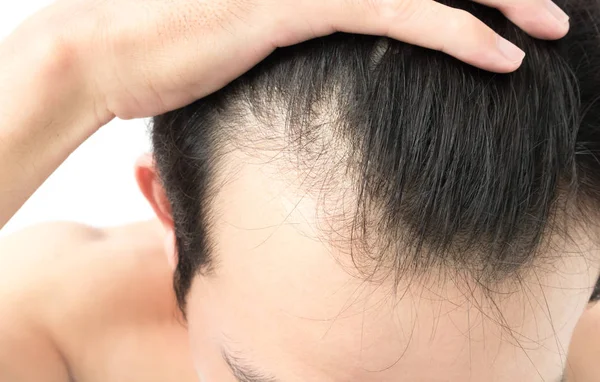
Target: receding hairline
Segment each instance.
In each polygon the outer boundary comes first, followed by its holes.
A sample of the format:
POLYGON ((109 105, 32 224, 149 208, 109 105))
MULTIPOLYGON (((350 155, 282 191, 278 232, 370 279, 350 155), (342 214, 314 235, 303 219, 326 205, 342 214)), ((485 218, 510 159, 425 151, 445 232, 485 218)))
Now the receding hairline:
MULTIPOLYGON (((510 76, 489 75, 458 63, 443 55, 391 41, 386 53, 381 53, 380 39, 363 36, 333 36, 279 51, 252 71, 222 91, 166 118, 170 126, 162 126, 164 133, 154 135, 159 147, 177 139, 182 143, 161 150, 176 161, 165 160, 162 173, 167 186, 172 185, 171 199, 179 205, 178 235, 186 281, 209 256, 198 254, 202 241, 199 233, 211 222, 205 217, 190 217, 199 209, 206 208, 209 192, 195 193, 200 188, 210 192, 210 177, 201 180, 207 184, 192 184, 199 174, 196 170, 214 163, 216 157, 208 155, 199 160, 197 150, 206 150, 207 143, 202 147, 194 146, 181 130, 204 142, 214 142, 233 99, 245 99, 252 112, 267 113, 275 95, 288 97, 283 103, 287 122, 303 119, 322 93, 323 86, 336 79, 358 88, 345 96, 356 111, 342 114, 356 120, 357 135, 370 143, 358 151, 370 156, 362 165, 366 177, 358 181, 370 188, 363 194, 386 198, 397 194, 389 184, 401 184, 397 179, 402 169, 392 168, 399 162, 396 155, 403 150, 387 150, 387 144, 407 145, 403 149, 410 151, 410 139, 414 138, 415 145, 431 142, 401 160, 407 166, 436 159, 436 155, 427 155, 435 143, 443 160, 433 163, 427 176, 419 177, 419 170, 409 173, 418 180, 421 188, 403 204, 390 199, 384 202, 384 217, 392 217, 387 225, 393 229, 412 223, 417 248, 427 240, 439 240, 441 249, 449 237, 458 238, 457 227, 450 224, 446 233, 438 228, 456 212, 465 214, 458 220, 459 225, 471 218, 466 230, 485 230, 479 238, 491 238, 505 247, 511 247, 510 238, 527 236, 516 232, 521 222, 523 229, 546 227, 553 217, 550 211, 557 183, 549 174, 555 171, 569 171, 572 160, 586 161, 592 170, 583 168, 588 179, 580 187, 597 185, 593 137, 576 141, 591 150, 572 152, 580 118, 589 119, 592 112, 582 113, 577 104, 584 92, 577 94, 577 83, 590 86, 599 81, 585 73, 578 73, 582 78, 574 78, 578 57, 560 56, 566 42, 551 43, 531 40, 496 12, 464 1, 459 3, 484 14, 483 20, 497 25, 502 33, 525 44, 535 52, 520 71, 510 76), (481 173, 464 171, 465 165, 448 166, 452 158, 444 144, 461 141, 460 136, 468 143, 451 148, 471 167, 485 166, 501 156, 506 163, 496 163, 481 173), (439 125, 436 134, 422 135, 416 133, 403 139, 394 136, 419 123, 423 130, 431 129, 431 118, 439 125), (494 151, 496 144, 510 140, 514 135, 520 139, 503 151, 494 151), (399 211, 417 200, 408 218, 398 219, 399 211), (550 162, 553 167, 525 181, 520 181, 550 162), (433 191, 438 191, 438 197, 419 200, 419 196, 433 191), (480 198, 477 205, 468 205, 467 193, 480 198), (381 134, 368 135, 371 130, 387 123, 381 134), (539 161, 514 158, 529 152, 539 161), (442 193, 453 185, 444 178, 453 177, 456 183, 452 192, 442 193), (483 121, 480 125, 459 120, 466 115, 473 121, 483 121), (521 205, 532 200, 533 213, 521 205), (194 205, 189 195, 197 197, 201 206, 194 205), (478 95, 469 104, 465 94, 478 95), (188 175, 166 177, 171 171, 188 175), (521 195, 506 201, 514 194, 524 190, 521 195), (496 94, 482 93, 491 87, 496 94), (526 169, 518 176, 513 175, 522 167, 526 169), (378 53, 377 61, 373 63, 373 51, 378 53), (270 91, 278 88, 284 91, 280 94, 270 91), (377 173, 368 166, 379 166, 377 173), (444 208, 430 208, 437 203, 444 208), (464 202, 465 208, 457 209, 464 202)), ((536 256, 524 250, 484 259, 483 265, 508 266, 516 268, 536 256)), ((570 44, 569 49, 599 40, 594 33, 579 38, 578 44, 570 44)), ((598 56, 597 47, 584 53, 586 59, 598 56)), ((586 104, 598 96, 588 89, 586 104)), ((588 10, 584 2, 578 2, 580 14, 588 10)), ((592 119, 581 126, 595 126, 592 119)), ((534 234, 526 246, 537 240, 534 234)), ((599 195, 590 193, 596 203, 599 195)), ((484 240, 472 240, 480 245, 484 240)), ((391 242, 399 243, 393 236, 391 242)))

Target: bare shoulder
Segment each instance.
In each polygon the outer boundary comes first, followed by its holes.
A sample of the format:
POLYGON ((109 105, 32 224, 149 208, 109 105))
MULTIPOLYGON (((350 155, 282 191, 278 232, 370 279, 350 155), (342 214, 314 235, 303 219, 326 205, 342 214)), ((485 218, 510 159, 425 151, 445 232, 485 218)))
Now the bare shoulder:
MULTIPOLYGON (((42 315, 47 324, 64 323, 63 316, 70 309, 79 312, 76 316, 81 317, 84 312, 89 311, 90 315, 99 318, 118 318, 125 314, 133 314, 152 296, 155 300, 159 297, 169 302, 171 273, 162 252, 161 230, 157 222, 144 222, 109 228, 95 228, 80 224, 64 222, 43 224, 29 228, 0 240, 0 291, 12 291, 10 295, 22 300, 26 298, 33 303, 37 316, 42 315)), ((92 324, 97 320, 90 318, 84 322, 92 324)))
MULTIPOLYGON (((93 262, 111 258, 112 262, 104 264, 106 267, 115 266, 130 262, 141 256, 149 258, 159 250, 159 232, 157 223, 151 222, 146 222, 111 228, 97 228, 73 222, 56 222, 36 225, 0 239, 0 273, 5 277, 0 277, 0 282, 7 281, 7 277, 11 279, 10 284, 17 283, 16 277, 24 283, 29 284, 43 274, 68 270, 67 268, 83 265, 86 272, 94 272, 93 262)), ((69 274, 60 274, 68 278, 69 274)))
POLYGON ((3 313, 0 322, 0 380, 17 382, 39 380, 62 382, 69 381, 69 370, 62 353, 41 320, 39 314, 48 295, 39 292, 44 289, 44 271, 53 271, 50 266, 67 247, 95 239, 99 233, 88 227, 70 223, 39 225, 0 239, 0 309, 3 313), (35 360, 36 367, 32 367, 31 360, 35 360))
POLYGON ((57 222, 36 225, 0 239, 0 290, 10 290, 19 295, 34 289, 38 293, 40 284, 56 296, 51 287, 59 287, 56 283, 62 280, 61 284, 78 282, 95 274, 110 270, 111 266, 117 268, 125 266, 141 256, 151 257, 148 251, 152 251, 153 240, 158 235, 151 235, 147 232, 155 226, 149 223, 142 223, 113 228, 103 229, 72 222, 57 222))
POLYGON ((0 305, 19 304, 28 300, 30 309, 35 310, 40 299, 46 296, 39 290, 53 275, 76 247, 81 246, 99 239, 102 235, 101 231, 75 223, 51 223, 34 226, 0 239, 0 305))
POLYGON ((0 260, 4 263, 8 261, 15 262, 37 259, 47 256, 54 255, 69 247, 82 244, 102 238, 104 234, 103 230, 82 224, 71 222, 54 222, 52 223, 44 223, 32 226, 7 236, 0 238, 0 260), (21 255, 15 256, 14 250, 22 253, 21 255))
POLYGON ((0 255, 3 259, 11 255, 11 251, 15 250, 44 249, 41 254, 48 254, 49 250, 55 250, 58 246, 62 247, 97 239, 103 235, 103 230, 85 225, 72 222, 54 222, 52 223, 44 223, 32 226, 19 231, 5 237, 0 237, 0 255))
MULTIPOLYGON (((64 378, 66 368, 77 375, 92 366, 86 364, 88 359, 99 359, 103 355, 89 353, 109 346, 121 336, 123 328, 134 327, 142 320, 149 322, 172 319, 175 307, 171 289, 171 274, 162 251, 161 231, 156 222, 146 222, 107 229, 99 229, 75 223, 54 223, 38 225, 0 239, 0 312, 10 312, 11 317, 0 319, 0 344, 8 344, 9 335, 21 346, 0 348, 0 380, 21 380, 16 378, 5 379, 1 372, 3 356, 7 363, 16 364, 15 358, 31 360, 34 348, 37 360, 48 359, 49 365, 63 371, 59 378, 64 378), (97 343, 97 347, 87 346, 91 342, 97 343)), ((55 381, 46 377, 36 378, 28 375, 26 380, 38 380, 55 381)))

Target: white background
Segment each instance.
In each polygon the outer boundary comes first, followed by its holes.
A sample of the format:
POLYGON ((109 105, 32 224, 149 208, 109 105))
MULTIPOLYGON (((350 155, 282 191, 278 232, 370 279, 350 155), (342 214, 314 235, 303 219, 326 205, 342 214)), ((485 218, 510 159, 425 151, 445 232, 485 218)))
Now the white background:
MULTIPOLYGON (((137 157, 150 150, 147 125, 147 120, 125 121, 115 120, 103 128, 76 151, 48 180, 31 198, 0 233, 4 235, 19 229, 39 222, 61 220, 75 221, 97 226, 114 225, 152 217, 152 212, 137 188, 133 173, 134 164, 137 157)), ((45 6, 51 4, 53 0, 22 0, 16 1, 0 0, 0 40, 12 32, 25 18, 45 6)))

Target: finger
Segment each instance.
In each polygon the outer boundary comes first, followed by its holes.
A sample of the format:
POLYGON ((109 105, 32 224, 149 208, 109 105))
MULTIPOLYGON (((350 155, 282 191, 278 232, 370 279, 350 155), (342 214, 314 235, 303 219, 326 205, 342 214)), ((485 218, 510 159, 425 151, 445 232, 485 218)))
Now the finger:
POLYGON ((567 33, 569 29, 569 17, 560 7, 550 0, 473 0, 479 3, 499 9, 514 23, 533 36, 544 39, 556 39, 564 37, 567 33))
POLYGON ((491 71, 504 73, 516 70, 521 64, 525 55, 523 51, 497 34, 482 22, 466 11, 455 9, 433 1, 415 0, 338 0, 334 2, 325 1, 327 9, 321 9, 321 20, 331 18, 324 22, 331 22, 336 30, 344 32, 383 35, 405 42, 444 52, 472 65, 491 71))

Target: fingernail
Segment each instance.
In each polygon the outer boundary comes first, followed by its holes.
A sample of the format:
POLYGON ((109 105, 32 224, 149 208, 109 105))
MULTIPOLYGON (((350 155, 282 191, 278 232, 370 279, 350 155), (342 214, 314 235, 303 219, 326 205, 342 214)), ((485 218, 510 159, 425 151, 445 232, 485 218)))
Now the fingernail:
POLYGON ((497 38, 497 42, 498 48, 505 58, 514 63, 521 63, 525 56, 525 52, 509 41, 502 37, 498 35, 497 38))
POLYGON ((569 16, 557 5, 552 1, 550 0, 546 0, 546 6, 548 10, 561 24, 565 24, 569 22, 569 16))

